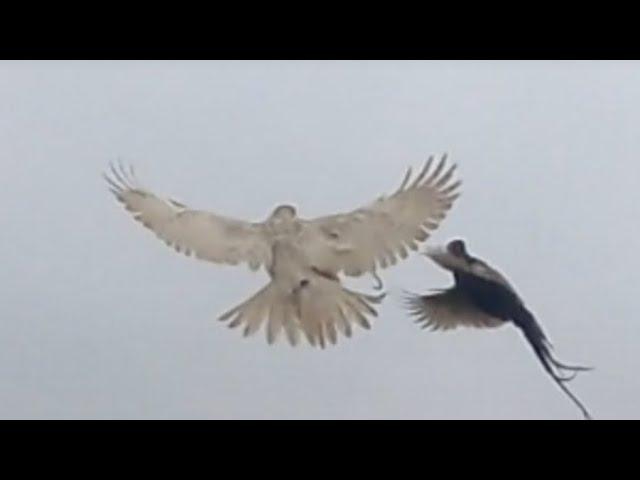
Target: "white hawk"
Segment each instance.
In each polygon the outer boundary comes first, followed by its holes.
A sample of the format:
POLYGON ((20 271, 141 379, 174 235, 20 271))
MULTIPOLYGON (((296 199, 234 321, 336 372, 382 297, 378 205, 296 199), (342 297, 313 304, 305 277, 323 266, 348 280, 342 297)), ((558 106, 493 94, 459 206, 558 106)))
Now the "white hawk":
POLYGON ((408 256, 408 250, 417 250, 439 224, 458 196, 459 181, 453 181, 455 165, 447 166, 446 154, 436 163, 432 155, 414 179, 409 168, 400 187, 391 195, 349 212, 307 220, 299 217, 293 205, 279 205, 264 222, 249 222, 226 217, 215 213, 192 209, 174 200, 161 198, 138 184, 132 168, 111 166, 111 174, 105 177, 113 194, 138 221, 179 252, 216 263, 231 264, 247 263, 252 270, 264 267, 272 280, 247 300, 221 316, 219 320, 228 321, 230 327, 243 326, 246 337, 266 325, 267 340, 271 345, 283 330, 290 344, 296 346, 302 333, 311 345, 324 347, 327 341, 335 345, 339 333, 351 337, 353 324, 370 329, 369 317, 378 315, 374 307, 385 295, 374 296, 355 292, 342 286, 338 275, 357 276, 372 274, 377 278, 376 268, 385 268, 408 256))

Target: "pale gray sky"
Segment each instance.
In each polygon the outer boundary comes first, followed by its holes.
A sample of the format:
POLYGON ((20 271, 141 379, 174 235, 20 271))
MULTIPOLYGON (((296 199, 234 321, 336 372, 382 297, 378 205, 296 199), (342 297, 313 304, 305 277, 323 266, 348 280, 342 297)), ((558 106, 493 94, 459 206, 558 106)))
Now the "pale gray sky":
MULTIPOLYGON (((250 295, 266 282, 267 275, 240 267, 218 266, 178 255, 131 219, 106 189, 99 173, 117 156, 135 165, 143 184, 191 205, 250 220, 262 220, 277 203, 293 202, 305 218, 352 209, 398 187, 408 165, 419 166, 430 153, 449 152, 464 182, 463 194, 431 241, 465 237, 471 251, 506 273, 541 322, 562 360, 596 366, 596 371, 581 376, 571 385, 597 418, 640 418, 640 328, 636 303, 640 264, 637 253, 640 166, 640 62, 365 62, 346 61, 130 62, 0 62, 0 233, 2 305, 0 312, 0 418, 471 418, 580 419, 579 412, 546 375, 518 330, 509 325, 496 330, 421 331, 399 307, 399 289, 418 291, 450 285, 450 277, 417 255, 382 274, 390 293, 371 331, 357 330, 355 336, 323 351, 302 345, 294 349, 283 342, 268 347, 262 331, 247 340, 215 318, 250 295)), ((371 292, 371 280, 347 282, 371 292)))

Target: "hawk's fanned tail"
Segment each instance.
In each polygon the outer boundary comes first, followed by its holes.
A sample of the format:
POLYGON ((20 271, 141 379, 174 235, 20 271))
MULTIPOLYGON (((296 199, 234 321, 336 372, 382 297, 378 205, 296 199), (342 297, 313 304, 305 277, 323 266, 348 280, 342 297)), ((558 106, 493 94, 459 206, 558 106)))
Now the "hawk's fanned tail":
POLYGON ((366 329, 371 327, 369 318, 378 316, 374 306, 381 302, 385 294, 374 296, 355 292, 341 286, 339 282, 316 275, 293 290, 287 290, 273 281, 246 301, 220 316, 220 321, 229 321, 228 327, 233 328, 244 325, 244 335, 249 336, 265 325, 268 344, 274 343, 283 330, 289 343, 293 346, 298 344, 302 333, 310 345, 324 348, 327 343, 336 344, 339 333, 350 338, 354 324, 366 329))

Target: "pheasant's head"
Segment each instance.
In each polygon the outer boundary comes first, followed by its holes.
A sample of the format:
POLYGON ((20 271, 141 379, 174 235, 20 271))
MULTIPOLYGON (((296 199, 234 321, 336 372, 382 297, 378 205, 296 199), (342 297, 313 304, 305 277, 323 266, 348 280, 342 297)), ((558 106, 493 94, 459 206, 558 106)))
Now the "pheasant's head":
POLYGON ((460 239, 456 239, 448 243, 446 248, 448 252, 457 257, 466 258, 468 255, 464 241, 460 239))

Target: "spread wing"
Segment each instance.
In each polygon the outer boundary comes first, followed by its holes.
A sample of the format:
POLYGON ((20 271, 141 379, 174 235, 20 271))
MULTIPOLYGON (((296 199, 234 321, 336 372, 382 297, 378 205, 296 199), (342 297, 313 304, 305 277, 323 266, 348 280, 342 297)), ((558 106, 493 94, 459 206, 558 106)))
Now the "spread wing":
POLYGON ((350 276, 357 276, 368 272, 373 273, 377 266, 384 268, 397 262, 397 257, 406 258, 409 250, 417 250, 419 242, 424 242, 438 225, 459 195, 456 191, 462 182, 452 180, 456 165, 446 168, 446 154, 433 169, 433 156, 429 158, 423 168, 411 183, 411 167, 398 190, 389 197, 382 197, 369 205, 347 213, 323 217, 303 222, 302 243, 313 264, 319 268, 336 273, 341 271, 350 276))
POLYGON ((120 165, 118 169, 111 165, 111 175, 104 175, 111 191, 136 220, 152 231, 168 245, 173 247, 177 251, 216 263, 235 264, 246 261, 252 270, 256 270, 262 265, 270 263, 271 253, 269 242, 263 231, 262 224, 245 222, 202 211, 193 210, 174 200, 161 198, 139 186, 132 169, 126 170, 120 165))
POLYGON ((421 296, 407 292, 405 299, 405 305, 410 314, 414 316, 416 323, 420 323, 422 328, 429 328, 433 330, 447 330, 454 329, 460 326, 482 328, 489 328, 501 326, 506 322, 488 315, 477 309, 469 300, 462 290, 453 288, 434 294, 421 296))

